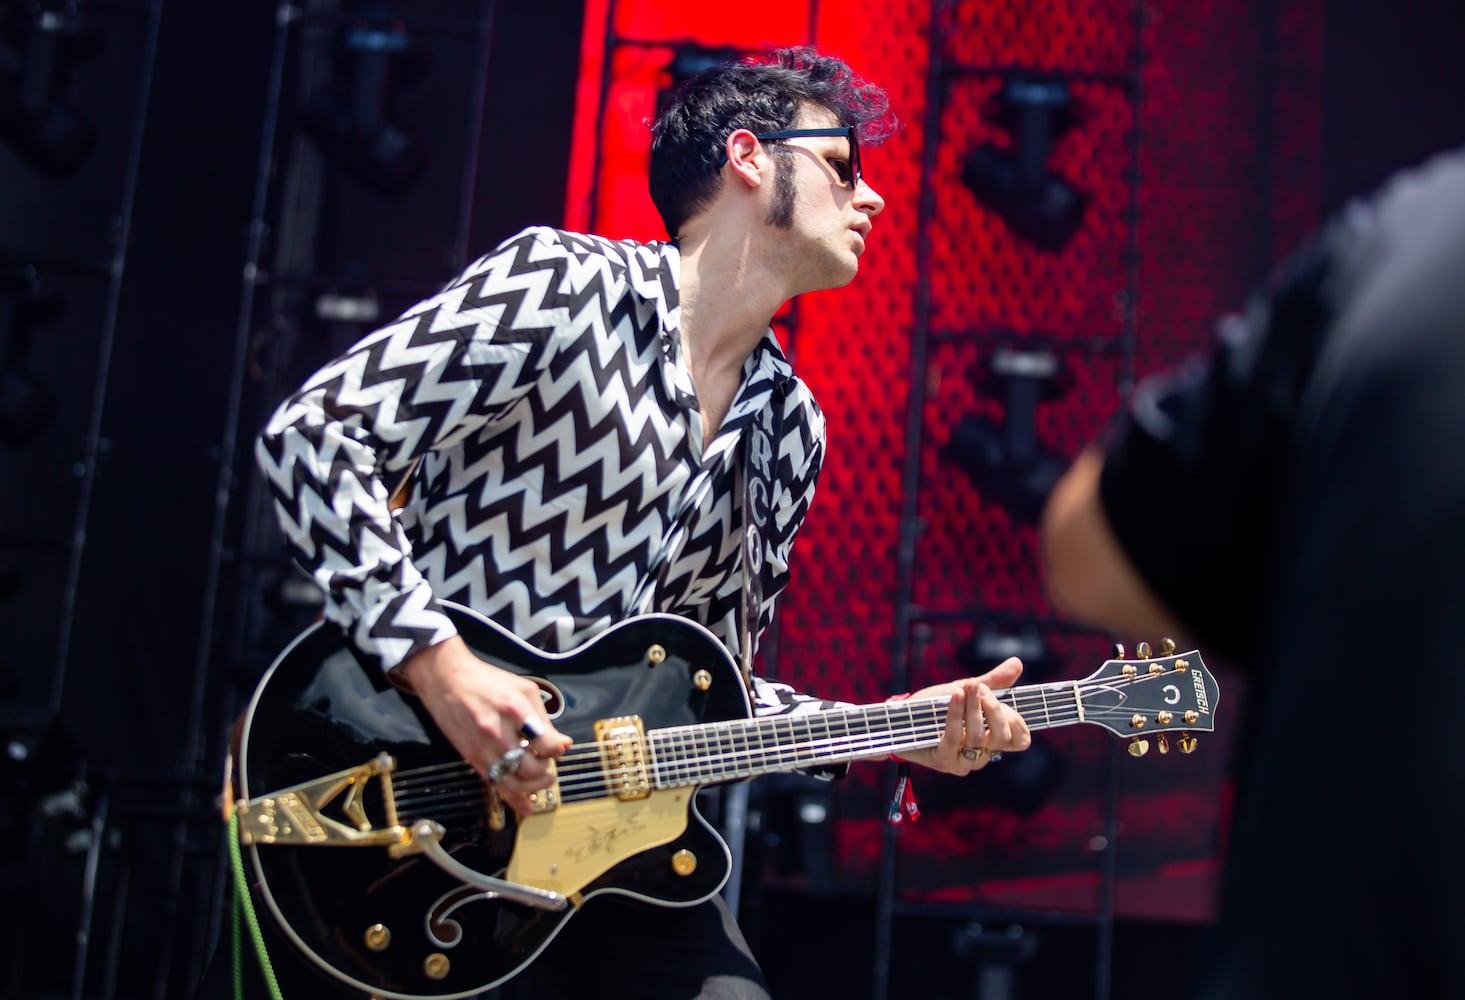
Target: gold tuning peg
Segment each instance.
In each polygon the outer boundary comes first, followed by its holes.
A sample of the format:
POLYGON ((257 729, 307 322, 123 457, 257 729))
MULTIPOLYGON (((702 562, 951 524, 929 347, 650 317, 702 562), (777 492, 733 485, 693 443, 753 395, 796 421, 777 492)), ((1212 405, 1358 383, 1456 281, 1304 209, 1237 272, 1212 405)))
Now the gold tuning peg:
POLYGON ((1137 654, 1140 659, 1150 659, 1152 655, 1151 647, 1148 642, 1141 641, 1137 647, 1137 654))
POLYGON ((1144 756, 1149 751, 1149 741, 1146 739, 1135 739, 1129 743, 1128 751, 1131 756, 1138 757, 1144 756))
POLYGON ((1118 659, 1125 659, 1125 648, 1123 644, 1116 642, 1113 646, 1113 658, 1118 659))
POLYGON ((1174 639, 1168 636, 1162 638, 1161 645, 1162 655, 1165 656, 1173 655, 1177 647, 1174 639))
POLYGON ((1192 734, 1185 733, 1178 739, 1177 744, 1180 751, 1185 754, 1190 754, 1196 749, 1198 741, 1192 734))
POLYGON ((1168 754, 1170 747, 1168 739, 1163 735, 1157 736, 1157 749, 1160 754, 1168 754))

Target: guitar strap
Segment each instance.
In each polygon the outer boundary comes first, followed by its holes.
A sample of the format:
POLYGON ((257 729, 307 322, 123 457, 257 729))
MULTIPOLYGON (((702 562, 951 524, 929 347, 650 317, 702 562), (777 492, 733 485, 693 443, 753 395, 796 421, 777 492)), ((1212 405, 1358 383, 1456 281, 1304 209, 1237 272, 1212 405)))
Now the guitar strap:
MULTIPOLYGON (((762 604, 766 540, 776 487, 776 467, 787 386, 775 382, 769 399, 751 418, 743 433, 741 460, 736 467, 743 493, 743 523, 742 556, 743 575, 740 642, 740 668, 751 695, 753 647, 762 604)), ((629 603, 634 615, 650 611, 658 579, 680 551, 687 538, 687 519, 712 487, 713 477, 706 471, 689 491, 629 603)))
POLYGON ((399 480, 389 499, 389 508, 393 511, 397 511, 406 506, 410 499, 414 477, 422 460, 422 456, 420 455, 413 459, 399 480))
POLYGON ((770 400, 754 417, 746 430, 741 470, 743 483, 743 610, 740 643, 740 665, 745 684, 751 694, 753 690, 752 671, 755 638, 762 608, 763 574, 770 514, 774 504, 776 485, 775 475, 785 402, 786 386, 780 382, 774 385, 770 400))

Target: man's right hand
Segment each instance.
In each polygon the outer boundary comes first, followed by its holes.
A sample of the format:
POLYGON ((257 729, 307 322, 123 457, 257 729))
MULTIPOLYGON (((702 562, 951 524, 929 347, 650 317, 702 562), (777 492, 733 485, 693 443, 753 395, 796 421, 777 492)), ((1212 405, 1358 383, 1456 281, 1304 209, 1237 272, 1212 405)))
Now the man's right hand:
POLYGON ((546 715, 538 684, 479 659, 458 636, 417 652, 398 667, 400 676, 418 695, 445 737, 485 781, 491 764, 523 740, 520 729, 526 720, 535 720, 539 733, 532 741, 518 769, 494 783, 502 799, 521 816, 529 814, 529 795, 553 784, 546 759, 561 756, 573 741, 556 730, 546 715))

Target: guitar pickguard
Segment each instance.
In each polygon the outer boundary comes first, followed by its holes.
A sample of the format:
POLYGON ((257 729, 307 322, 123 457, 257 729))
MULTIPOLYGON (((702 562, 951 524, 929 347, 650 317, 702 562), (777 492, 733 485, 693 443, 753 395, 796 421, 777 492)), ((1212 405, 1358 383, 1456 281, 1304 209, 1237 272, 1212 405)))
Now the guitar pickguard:
POLYGON ((579 892, 615 865, 643 851, 674 841, 686 828, 692 787, 654 793, 644 799, 629 801, 607 798, 561 806, 558 810, 528 817, 521 822, 513 856, 505 874, 508 880, 568 895, 579 892))

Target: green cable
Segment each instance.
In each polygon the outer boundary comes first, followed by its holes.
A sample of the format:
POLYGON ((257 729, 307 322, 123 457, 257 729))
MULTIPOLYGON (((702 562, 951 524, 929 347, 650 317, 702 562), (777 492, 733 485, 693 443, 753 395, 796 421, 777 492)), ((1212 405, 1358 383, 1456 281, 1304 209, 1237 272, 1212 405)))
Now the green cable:
POLYGON ((239 841, 237 812, 230 816, 228 833, 231 864, 234 881, 235 904, 232 909, 234 993, 236 1000, 243 1000, 243 952, 239 918, 242 913, 247 923, 271 1000, 282 1000, 282 995, 268 958, 266 948, 248 888, 239 841))

